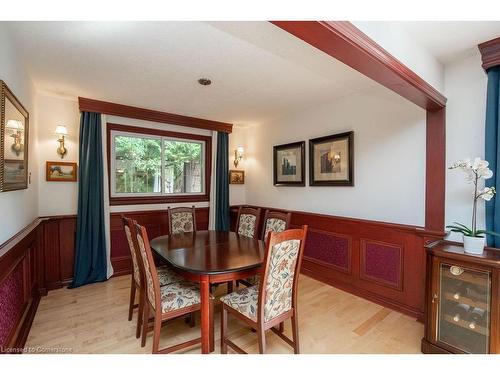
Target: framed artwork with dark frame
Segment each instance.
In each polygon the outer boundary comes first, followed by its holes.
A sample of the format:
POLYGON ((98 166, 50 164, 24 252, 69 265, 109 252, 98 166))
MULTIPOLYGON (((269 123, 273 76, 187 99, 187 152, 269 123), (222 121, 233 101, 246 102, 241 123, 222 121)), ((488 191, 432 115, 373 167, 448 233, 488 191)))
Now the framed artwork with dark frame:
POLYGON ((275 186, 305 186, 305 141, 301 141, 292 143, 274 146, 273 149, 273 181, 275 186))
POLYGON ((310 186, 354 186, 354 131, 321 137, 309 140, 309 164, 310 186))
POLYGON ((245 174, 244 170, 230 170, 229 173, 229 184, 244 184, 245 182, 245 174))
POLYGON ((77 163, 73 162, 56 162, 46 161, 46 181, 55 182, 77 182, 77 163))
POLYGON ((0 80, 0 192, 27 189, 28 185, 28 151, 29 129, 29 114, 20 102, 10 90, 4 81, 0 80))

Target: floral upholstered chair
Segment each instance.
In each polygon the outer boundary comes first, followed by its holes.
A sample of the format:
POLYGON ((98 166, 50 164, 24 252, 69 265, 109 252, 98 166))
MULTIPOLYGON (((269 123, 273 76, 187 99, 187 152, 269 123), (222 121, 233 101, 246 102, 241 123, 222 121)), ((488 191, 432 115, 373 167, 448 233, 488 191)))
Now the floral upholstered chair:
MULTIPOLYGON (((144 272, 142 268, 136 237, 136 221, 122 216, 122 220, 131 256, 133 268, 133 273, 131 279, 131 288, 129 306, 128 320, 131 322, 134 308, 138 308, 138 313, 136 333, 136 337, 140 338, 140 329, 142 321, 142 317, 145 295, 143 277, 144 272), (139 303, 135 305, 136 293, 137 289, 139 292, 139 303)), ((183 280, 182 277, 177 274, 171 269, 165 266, 157 268, 157 275, 159 283, 162 286, 183 280)))
POLYGON ((184 233, 189 232, 196 232, 196 225, 195 208, 193 205, 191 208, 187 207, 183 207, 173 208, 168 207, 168 211, 169 223, 170 234, 184 233))
MULTIPOLYGON (((201 337, 165 348, 160 349, 160 333, 163 322, 178 317, 201 310, 201 300, 199 288, 199 284, 187 281, 181 281, 172 283, 162 286, 160 285, 147 234, 146 229, 140 225, 136 225, 137 241, 144 269, 146 295, 142 323, 142 337, 141 346, 145 346, 149 323, 150 315, 153 315, 154 322, 152 354, 159 353, 169 353, 197 344, 201 343, 201 337)), ((209 309, 213 312, 213 304, 209 309)))
POLYGON ((288 229, 290 224, 291 216, 290 212, 286 213, 282 212, 274 212, 266 210, 264 218, 264 226, 263 231, 262 240, 266 241, 267 237, 270 232, 275 232, 277 233, 282 232, 288 229))
POLYGON ((238 216, 236 226, 236 231, 238 235, 249 237, 256 239, 258 238, 258 233, 260 218, 261 208, 240 207, 238 212, 238 216))
MULTIPOLYGON (((267 241, 268 233, 273 232, 279 233, 288 230, 291 218, 291 213, 278 212, 274 212, 266 210, 264 218, 263 232, 262 236, 262 240, 267 241)), ((260 279, 258 275, 253 276, 242 280, 240 280, 237 282, 247 286, 257 285, 260 279)))
POLYGON ((272 232, 269 237, 263 266, 260 275, 262 281, 257 285, 238 290, 221 298, 222 306, 221 333, 221 353, 226 354, 228 345, 238 353, 244 353, 244 351, 227 338, 227 317, 228 313, 240 319, 258 332, 259 353, 265 353, 265 332, 270 329, 292 347, 295 354, 299 353, 298 321, 297 316, 297 296, 298 278, 304 249, 307 230, 307 226, 303 226, 302 229, 292 229, 280 233, 272 232), (276 328, 277 325, 281 326, 284 321, 291 318, 293 339, 288 338, 281 329, 276 328))

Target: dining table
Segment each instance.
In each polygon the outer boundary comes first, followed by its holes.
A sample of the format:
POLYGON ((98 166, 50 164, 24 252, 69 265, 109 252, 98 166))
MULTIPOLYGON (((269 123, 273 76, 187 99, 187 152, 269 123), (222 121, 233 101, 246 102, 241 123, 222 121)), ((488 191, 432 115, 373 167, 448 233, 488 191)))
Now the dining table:
POLYGON ((210 298, 210 285, 231 282, 253 276, 258 273, 264 259, 265 251, 265 242, 229 231, 203 230, 192 232, 180 233, 156 237, 150 241, 151 248, 160 258, 168 263, 181 275, 187 280, 199 282, 201 303, 201 353, 206 354, 214 351, 214 318, 210 298))

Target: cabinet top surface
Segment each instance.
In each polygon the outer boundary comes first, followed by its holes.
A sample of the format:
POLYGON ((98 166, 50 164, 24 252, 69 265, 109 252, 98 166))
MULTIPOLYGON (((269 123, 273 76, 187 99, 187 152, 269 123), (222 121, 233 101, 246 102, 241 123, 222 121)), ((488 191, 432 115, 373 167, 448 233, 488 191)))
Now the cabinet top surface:
POLYGON ((500 250, 485 249, 483 253, 478 255, 470 254, 465 253, 463 246, 457 244, 442 242, 430 245, 427 248, 430 252, 437 256, 463 261, 471 263, 475 263, 496 268, 500 268, 500 250))

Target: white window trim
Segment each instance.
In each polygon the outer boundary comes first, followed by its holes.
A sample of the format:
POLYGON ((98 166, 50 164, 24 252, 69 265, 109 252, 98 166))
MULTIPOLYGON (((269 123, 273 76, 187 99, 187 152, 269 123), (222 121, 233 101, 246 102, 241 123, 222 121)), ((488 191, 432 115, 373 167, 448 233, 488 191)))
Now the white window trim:
POLYGON ((110 179, 110 196, 113 198, 140 197, 167 197, 194 196, 205 195, 206 179, 206 172, 205 168, 206 164, 206 141, 179 137, 162 136, 145 133, 129 132, 117 130, 111 130, 110 135, 110 169, 109 173, 110 179), (115 136, 123 136, 137 138, 147 138, 160 140, 161 144, 161 161, 160 192, 144 193, 116 193, 116 178, 115 167, 116 163, 115 152, 115 136), (200 185, 201 185, 201 192, 185 193, 166 193, 164 183, 165 169, 164 154, 164 149, 163 145, 165 140, 169 140, 196 143, 201 144, 201 157, 202 173, 200 185))

